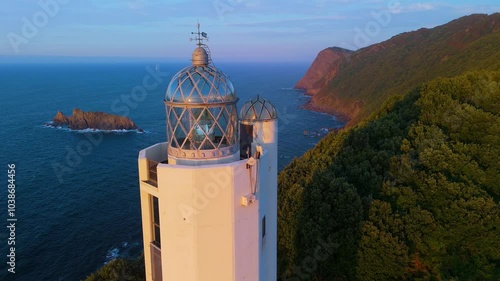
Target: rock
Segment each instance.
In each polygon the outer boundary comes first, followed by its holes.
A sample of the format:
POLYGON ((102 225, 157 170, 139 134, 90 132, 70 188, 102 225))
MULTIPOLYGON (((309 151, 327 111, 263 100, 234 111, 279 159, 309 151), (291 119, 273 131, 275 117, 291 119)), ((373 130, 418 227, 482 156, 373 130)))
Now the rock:
POLYGON ((321 51, 317 56, 303 78, 295 85, 295 88, 305 90, 307 94, 314 95, 326 86, 329 81, 339 72, 344 63, 348 62, 349 58, 353 51, 336 47, 331 47, 321 51))
POLYGON ((53 120, 53 124, 62 125, 68 125, 69 123, 68 118, 60 111, 59 110, 53 120))
POLYGON ((142 129, 137 127, 133 121, 126 117, 102 112, 85 112, 77 108, 73 109, 72 116, 66 117, 62 112, 58 111, 52 122, 51 126, 67 126, 73 130, 95 129, 98 130, 137 130, 143 133, 142 129))

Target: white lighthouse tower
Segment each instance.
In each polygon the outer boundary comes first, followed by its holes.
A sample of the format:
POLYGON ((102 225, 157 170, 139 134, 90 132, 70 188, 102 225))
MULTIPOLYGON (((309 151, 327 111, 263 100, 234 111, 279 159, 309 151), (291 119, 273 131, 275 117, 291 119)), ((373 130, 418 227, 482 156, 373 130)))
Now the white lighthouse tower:
POLYGON ((192 64, 178 72, 172 79, 167 90, 165 100, 167 123, 167 142, 159 143, 140 151, 138 158, 146 280, 181 281, 267 281, 276 280, 277 216, 277 112, 269 101, 259 96, 245 103, 241 109, 239 118, 237 107, 238 98, 230 79, 212 64, 208 47, 202 42, 207 35, 199 31, 198 25, 197 46, 192 55, 192 64))

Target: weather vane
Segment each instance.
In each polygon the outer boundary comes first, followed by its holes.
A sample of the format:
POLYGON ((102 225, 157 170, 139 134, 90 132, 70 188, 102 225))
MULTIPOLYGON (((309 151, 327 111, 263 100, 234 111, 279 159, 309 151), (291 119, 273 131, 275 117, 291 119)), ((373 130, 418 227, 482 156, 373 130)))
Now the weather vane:
POLYGON ((197 26, 197 32, 191 32, 191 34, 196 35, 196 38, 192 38, 190 39, 191 41, 196 40, 198 46, 204 45, 203 42, 204 41, 208 41, 209 38, 208 37, 207 33, 203 32, 200 32, 200 24, 198 21, 197 26))

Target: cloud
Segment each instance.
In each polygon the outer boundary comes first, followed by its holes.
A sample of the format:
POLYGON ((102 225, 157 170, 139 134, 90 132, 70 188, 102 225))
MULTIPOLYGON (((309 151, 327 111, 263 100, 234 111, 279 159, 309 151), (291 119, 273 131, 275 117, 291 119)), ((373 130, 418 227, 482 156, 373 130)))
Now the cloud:
POLYGON ((248 27, 257 26, 263 26, 267 27, 274 26, 279 26, 291 24, 301 24, 301 25, 309 23, 314 23, 319 21, 323 21, 342 20, 348 18, 345 16, 322 16, 300 17, 295 17, 291 16, 293 17, 288 17, 280 19, 265 18, 261 20, 255 21, 249 21, 247 20, 239 22, 230 23, 227 25, 234 26, 248 27))
POLYGON ((426 11, 433 10, 437 7, 436 6, 430 3, 415 3, 404 7, 403 5, 403 12, 411 12, 426 11))

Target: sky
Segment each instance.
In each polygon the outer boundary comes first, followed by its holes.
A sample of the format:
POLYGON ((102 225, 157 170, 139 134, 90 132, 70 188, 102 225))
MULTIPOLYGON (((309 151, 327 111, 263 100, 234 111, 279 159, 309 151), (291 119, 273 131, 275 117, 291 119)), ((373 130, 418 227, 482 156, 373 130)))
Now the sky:
POLYGON ((207 33, 214 61, 280 61, 301 62, 312 61, 319 51, 327 47, 336 46, 354 50, 386 40, 399 33, 438 26, 460 17, 475 13, 491 14, 500 11, 500 0, 465 1, 461 0, 422 1, 404 0, 182 0, 10 0, 0 2, 0 60, 30 57, 108 57, 128 59, 135 58, 178 60, 189 58, 195 46, 190 40, 192 31, 196 31, 197 22, 201 23, 201 30, 207 33))

